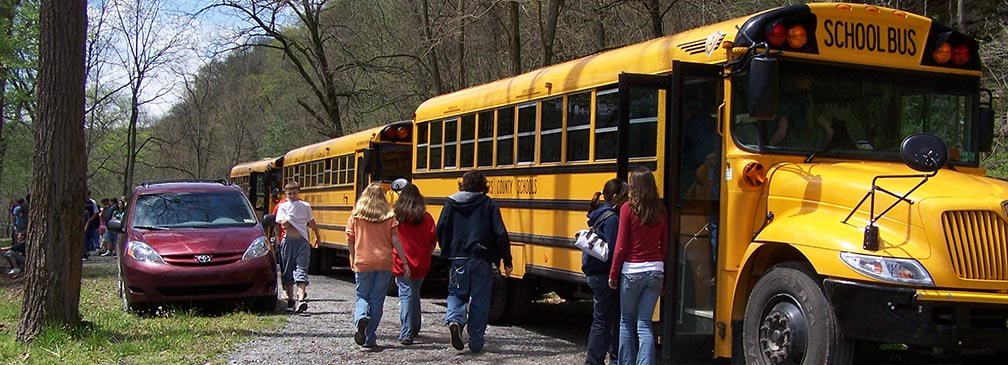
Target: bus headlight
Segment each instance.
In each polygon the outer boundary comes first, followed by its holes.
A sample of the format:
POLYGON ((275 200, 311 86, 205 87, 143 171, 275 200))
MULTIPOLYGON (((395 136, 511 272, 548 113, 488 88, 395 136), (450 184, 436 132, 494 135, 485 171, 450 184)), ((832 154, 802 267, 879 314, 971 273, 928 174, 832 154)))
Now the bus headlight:
POLYGON ((933 281, 926 269, 916 260, 912 259, 884 257, 858 254, 846 252, 841 252, 840 256, 843 262, 856 271, 862 274, 872 278, 892 283, 921 285, 926 286, 934 286, 933 281))

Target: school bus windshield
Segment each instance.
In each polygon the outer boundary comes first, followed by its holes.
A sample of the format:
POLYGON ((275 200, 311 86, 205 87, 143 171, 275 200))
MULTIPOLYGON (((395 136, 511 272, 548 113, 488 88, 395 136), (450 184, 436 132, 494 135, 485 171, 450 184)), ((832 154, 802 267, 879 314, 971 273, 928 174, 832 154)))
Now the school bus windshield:
POLYGON ((888 70, 805 64, 781 61, 779 81, 780 94, 776 116, 773 120, 756 122, 748 114, 745 95, 747 75, 738 75, 734 78, 733 133, 738 144, 748 149, 769 152, 791 153, 864 159, 900 160, 899 150, 902 140, 909 135, 922 132, 938 135, 955 153, 950 153, 951 163, 974 165, 978 163, 977 127, 978 79, 961 76, 895 72, 888 70))

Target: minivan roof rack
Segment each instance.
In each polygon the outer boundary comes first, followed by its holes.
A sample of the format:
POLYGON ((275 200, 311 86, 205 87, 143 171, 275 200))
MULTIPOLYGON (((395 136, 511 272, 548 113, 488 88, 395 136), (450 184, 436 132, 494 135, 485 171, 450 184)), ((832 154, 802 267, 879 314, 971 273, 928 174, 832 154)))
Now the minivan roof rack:
POLYGON ((152 185, 172 183, 218 183, 222 185, 231 185, 230 181, 226 179, 165 179, 167 180, 145 181, 140 185, 146 188, 152 185))

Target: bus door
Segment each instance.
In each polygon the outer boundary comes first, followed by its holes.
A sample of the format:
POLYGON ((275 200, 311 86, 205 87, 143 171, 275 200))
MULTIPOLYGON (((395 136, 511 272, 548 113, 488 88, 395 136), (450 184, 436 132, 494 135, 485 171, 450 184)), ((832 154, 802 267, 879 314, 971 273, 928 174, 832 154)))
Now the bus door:
MULTIPOLYGON (((718 211, 718 197, 721 142, 718 131, 716 113, 721 102, 723 82, 719 75, 721 68, 717 66, 674 62, 672 75, 663 76, 630 74, 621 74, 619 87, 621 95, 621 131, 630 127, 629 116, 622 112, 630 109, 629 96, 636 90, 665 90, 664 111, 664 150, 659 152, 658 166, 663 175, 657 177, 668 212, 669 236, 666 252, 664 294, 660 299, 657 318, 660 324, 654 331, 659 337, 663 358, 709 358, 713 356, 714 317, 716 258, 716 238, 718 211)), ((627 147, 622 133, 620 139, 620 147, 617 160, 619 178, 625 178, 629 169, 627 147)))

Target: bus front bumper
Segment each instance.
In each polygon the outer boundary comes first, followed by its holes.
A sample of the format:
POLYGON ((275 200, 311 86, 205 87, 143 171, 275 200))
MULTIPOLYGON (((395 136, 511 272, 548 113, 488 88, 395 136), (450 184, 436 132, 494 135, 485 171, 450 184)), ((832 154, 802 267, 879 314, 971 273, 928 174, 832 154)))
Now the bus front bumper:
POLYGON ((1008 350, 1008 295, 998 294, 959 292, 943 292, 884 286, 831 279, 825 279, 823 285, 841 328, 848 337, 884 342, 929 347, 939 347, 954 350, 986 350, 1003 351, 1008 350))

